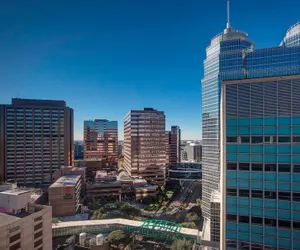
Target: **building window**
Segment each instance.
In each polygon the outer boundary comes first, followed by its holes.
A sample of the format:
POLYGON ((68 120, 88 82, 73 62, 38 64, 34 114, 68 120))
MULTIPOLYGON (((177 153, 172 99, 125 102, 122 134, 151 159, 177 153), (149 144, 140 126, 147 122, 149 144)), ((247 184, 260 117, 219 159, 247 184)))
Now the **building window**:
POLYGON ((240 137, 240 139, 242 144, 246 143, 250 143, 250 137, 247 137, 244 136, 240 137))
POLYGON ((291 193, 285 192, 278 192, 278 199, 281 200, 286 200, 290 201, 291 199, 291 193))
POLYGON ((260 217, 251 217, 251 220, 252 224, 256 224, 261 225, 263 224, 263 219, 260 217))
POLYGON ((230 196, 237 196, 237 190, 235 189, 227 189, 227 195, 230 196))
POLYGON ((278 139, 278 143, 290 143, 290 137, 286 136, 279 136, 278 139))
POLYGON ((237 137, 235 136, 236 137, 232 136, 227 136, 227 142, 230 143, 237 143, 237 137))
POLYGON ((237 163, 227 163, 227 170, 237 170, 237 163))
POLYGON ((253 171, 263 171, 263 165, 261 164, 251 164, 252 170, 253 171))
POLYGON ((300 202, 300 193, 293 193, 293 201, 296 202, 300 202))
POLYGON ((291 226, 291 222, 290 221, 282 220, 278 220, 278 226, 282 228, 290 228, 291 226))
POLYGON ((245 190, 241 189, 239 191, 239 196, 242 197, 249 197, 249 190, 245 190))
POLYGON ((279 164, 278 169, 279 172, 290 172, 291 170, 291 166, 287 164, 279 164))
POLYGON ((43 231, 41 231, 34 234, 34 239, 36 239, 42 236, 43 235, 43 231))
POLYGON ((10 238, 10 243, 12 243, 18 240, 19 238, 20 240, 21 234, 19 233, 11 237, 10 238))
POLYGON ((16 250, 20 248, 21 246, 20 247, 20 242, 18 242, 18 243, 10 247, 9 250, 16 250))
POLYGON ((252 190, 251 193, 252 198, 263 198, 263 192, 258 190, 252 190))
POLYGON ((34 243, 34 246, 35 248, 39 246, 43 243, 43 240, 41 239, 37 241, 34 243))
POLYGON ((265 198, 266 199, 276 199, 276 192, 270 191, 266 191, 264 192, 265 198))
POLYGON ((235 215, 227 214, 227 221, 233 222, 237 222, 237 215, 235 215))
POLYGON ((259 144, 263 143, 263 137, 261 136, 252 136, 252 141, 251 139, 252 144, 259 144))
POLYGON ((293 172, 298 173, 300 173, 300 165, 293 165, 293 172))
POLYGON ((276 219, 272 219, 266 218, 264 219, 265 225, 265 226, 269 226, 276 227, 276 219))
POLYGON ((293 136, 293 143, 300 143, 300 136, 293 136))
POLYGON ((38 216, 40 217, 34 218, 34 222, 36 222, 42 220, 42 216, 38 216))
POLYGON ((34 226, 34 231, 35 231, 43 227, 43 223, 40 223, 34 226))
POLYGON ((247 163, 239 163, 239 170, 244 171, 249 171, 250 167, 248 166, 251 164, 247 163))
POLYGON ((265 164, 265 171, 277 172, 275 171, 277 171, 276 168, 277 170, 276 164, 265 164))
POLYGON ((264 138, 264 142, 268 144, 271 143, 271 137, 269 136, 265 136, 264 138))
POLYGON ((249 216, 239 216, 239 222, 242 223, 249 223, 249 216))

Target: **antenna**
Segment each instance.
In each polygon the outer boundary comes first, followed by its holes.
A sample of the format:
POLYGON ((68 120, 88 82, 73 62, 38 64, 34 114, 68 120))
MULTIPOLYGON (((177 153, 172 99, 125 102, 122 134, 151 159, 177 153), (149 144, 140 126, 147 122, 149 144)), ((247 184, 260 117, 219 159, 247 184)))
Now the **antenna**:
POLYGON ((230 28, 230 0, 227 0, 227 29, 230 28))

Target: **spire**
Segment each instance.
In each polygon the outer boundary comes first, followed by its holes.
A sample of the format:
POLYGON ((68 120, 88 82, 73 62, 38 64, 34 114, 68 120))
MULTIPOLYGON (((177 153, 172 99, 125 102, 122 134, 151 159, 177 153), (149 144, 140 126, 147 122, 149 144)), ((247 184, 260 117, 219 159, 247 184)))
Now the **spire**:
POLYGON ((227 0, 227 28, 226 26, 227 29, 230 28, 230 0, 227 0))

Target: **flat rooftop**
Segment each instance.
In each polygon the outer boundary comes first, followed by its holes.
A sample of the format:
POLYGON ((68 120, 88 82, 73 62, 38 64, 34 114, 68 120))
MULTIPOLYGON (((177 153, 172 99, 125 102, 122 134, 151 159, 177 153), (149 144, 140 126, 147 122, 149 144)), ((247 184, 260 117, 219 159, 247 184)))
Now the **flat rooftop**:
POLYGON ((1 228, 2 226, 6 226, 10 224, 19 219, 17 216, 11 215, 4 213, 0 213, 1 228))
POLYGON ((0 192, 2 194, 16 195, 20 195, 25 193, 29 193, 31 191, 27 190, 22 190, 16 189, 18 190, 8 190, 0 192))
POLYGON ((81 175, 64 175, 66 176, 61 176, 57 181, 50 186, 50 188, 53 187, 60 187, 71 186, 75 186, 81 177, 81 175))

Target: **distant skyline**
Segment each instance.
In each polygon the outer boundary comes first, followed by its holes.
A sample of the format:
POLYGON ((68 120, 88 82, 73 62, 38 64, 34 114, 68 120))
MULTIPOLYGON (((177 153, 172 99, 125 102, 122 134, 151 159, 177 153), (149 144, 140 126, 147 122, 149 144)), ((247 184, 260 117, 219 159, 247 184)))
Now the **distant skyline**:
MULTIPOLYGON (((166 129, 170 129, 171 125, 180 125, 183 140, 192 140, 201 139, 201 86, 200 82, 203 77, 203 61, 205 57, 205 50, 213 36, 223 31, 226 25, 226 0, 204 1, 191 0, 187 1, 171 0, 135 1, 107 0, 90 2, 74 1, 45 1, 30 0, 17 2, 5 1, 0 2, 0 30, 1 34, 0 47, 1 52, 0 63, 0 104, 11 103, 11 98, 23 98, 65 100, 68 106, 74 109, 75 140, 83 140, 83 121, 93 119, 117 120, 119 125, 119 138, 123 140, 123 124, 125 115, 131 110, 149 107, 166 112, 166 129)), ((279 45, 289 27, 299 21, 300 2, 292 0, 281 1, 277 0, 254 0, 246 5, 244 1, 231 0, 231 24, 234 29, 244 30, 255 44, 255 48, 273 47, 279 45)))

